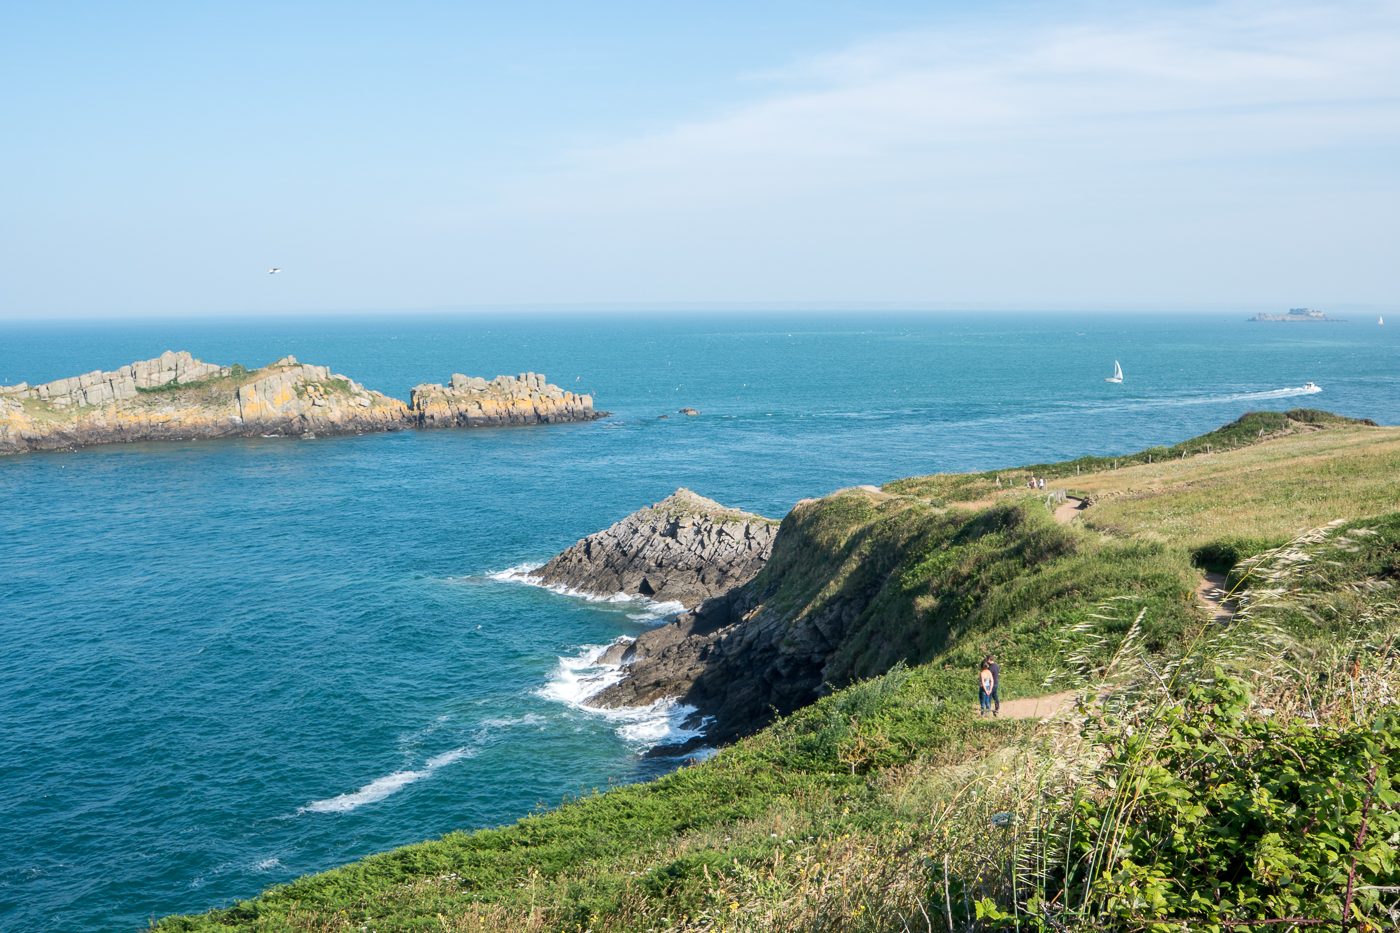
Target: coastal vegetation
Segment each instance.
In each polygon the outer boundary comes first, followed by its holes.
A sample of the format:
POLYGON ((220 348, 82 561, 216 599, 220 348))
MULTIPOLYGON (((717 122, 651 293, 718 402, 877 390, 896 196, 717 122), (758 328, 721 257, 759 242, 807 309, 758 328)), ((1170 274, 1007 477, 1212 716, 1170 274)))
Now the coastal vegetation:
POLYGON ((158 931, 852 931, 1078 930, 1393 929, 1400 920, 1400 790, 1391 782, 1400 746, 1397 582, 1400 567, 1400 431, 1308 411, 1251 414, 1202 438, 1085 469, 1085 461, 988 473, 919 477, 802 502, 784 521, 770 560, 748 587, 757 611, 786 620, 794 634, 841 616, 845 635, 828 662, 826 695, 711 756, 654 781, 597 791, 499 829, 452 833, 283 885, 219 911, 158 921, 158 931), (1002 662, 1004 700, 1052 695, 1068 700, 1049 720, 977 716, 972 673, 988 651, 1002 662), (1057 477, 1091 504, 1065 524, 1026 483, 1030 475, 1057 477), (1228 574, 1233 615, 1222 622, 1195 596, 1202 569, 1228 574))

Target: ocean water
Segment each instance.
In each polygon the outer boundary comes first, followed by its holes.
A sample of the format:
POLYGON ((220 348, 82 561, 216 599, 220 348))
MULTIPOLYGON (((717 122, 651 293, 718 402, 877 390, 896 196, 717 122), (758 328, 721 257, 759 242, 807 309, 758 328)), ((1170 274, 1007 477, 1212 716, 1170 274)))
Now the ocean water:
POLYGON ((632 600, 587 600, 517 583, 510 574, 684 485, 733 506, 781 517, 797 499, 902 476, 1131 451, 1200 434, 1251 409, 1315 408, 1400 423, 1400 328, 1350 324, 1251 324, 1238 315, 982 314, 910 315, 479 318, 301 318, 0 328, 0 381, 36 383, 184 348, 209 361, 257 366, 290 352, 401 398, 417 382, 535 370, 567 388, 590 392, 613 417, 593 424, 401 433, 311 440, 261 439, 129 445, 0 459, 0 928, 7 931, 138 930, 149 918, 225 905, 280 881, 449 831, 499 825, 583 790, 647 778, 677 765, 639 755, 676 732, 677 708, 595 713, 577 704, 594 684, 589 651, 654 624, 670 609, 632 600), (1103 382, 1120 359, 1125 383, 1103 382))

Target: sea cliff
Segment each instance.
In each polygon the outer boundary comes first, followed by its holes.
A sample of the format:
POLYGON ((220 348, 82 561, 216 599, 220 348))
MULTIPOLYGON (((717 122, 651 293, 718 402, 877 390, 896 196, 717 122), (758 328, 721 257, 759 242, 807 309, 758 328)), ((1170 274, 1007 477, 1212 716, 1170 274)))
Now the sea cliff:
POLYGON ((105 443, 268 435, 308 437, 426 428, 520 425, 593 420, 607 413, 594 411, 592 397, 564 391, 536 373, 495 377, 491 382, 454 373, 448 385, 422 384, 414 388, 408 403, 367 388, 350 378, 287 356, 258 370, 206 363, 188 353, 167 351, 158 357, 133 363, 110 372, 96 371, 43 384, 0 387, 0 454, 72 448, 105 443))
POLYGON ((883 496, 857 488, 832 495, 836 499, 804 500, 773 531, 767 550, 747 565, 744 578, 633 640, 620 638, 600 658, 600 663, 621 665, 623 677, 592 696, 586 704, 599 708, 638 707, 670 697, 696 709, 691 725, 705 723, 704 734, 678 748, 661 747, 652 754, 671 755, 704 745, 724 744, 762 728, 775 718, 813 702, 829 682, 844 682, 850 676, 838 653, 876 592, 867 590, 835 595, 815 612, 802 613, 796 618, 769 602, 781 585, 811 570, 814 554, 826 544, 814 539, 814 529, 836 502, 875 500, 883 496))
POLYGON ((453 833, 270 888, 258 898, 152 925, 168 933, 213 933, 277 929, 673 931, 970 929, 1021 924, 1054 930, 1226 929, 1280 923, 1395 930, 1400 920, 1399 805, 1388 769, 1400 753, 1400 665, 1395 581, 1400 575, 1400 514, 1394 511, 1400 432, 1318 412, 1291 412, 1276 419, 1310 426, 1269 436, 1251 415, 1200 438, 1119 458, 1089 458, 978 473, 918 476, 801 501, 785 519, 759 575, 638 639, 627 678, 634 700, 648 696, 644 663, 679 648, 676 682, 701 704, 721 700, 768 717, 815 699, 754 735, 656 780, 614 786, 498 828, 453 833), (1227 624, 1198 598, 1202 569, 1234 570, 1241 608, 1227 624), (979 660, 992 652, 1001 664, 999 716, 979 714, 974 691, 979 660), (1062 480, 1088 507, 1063 516, 1026 484, 1032 474, 1062 480), (1189 814, 1201 845, 1165 846, 1189 814), (733 678, 733 693, 711 693, 712 678, 733 678))
POLYGON ((646 596, 661 602, 678 602, 689 608, 751 580, 770 557, 779 522, 724 506, 682 487, 662 501, 633 513, 608 528, 578 541, 529 576, 533 581, 579 593, 607 596, 617 593, 646 596))
MULTIPOLYGON (((1076 563, 1095 574, 1106 572, 1094 544, 1073 534, 1067 526, 1115 514, 1128 493, 1101 478, 1123 475, 1118 466, 1193 471, 1195 459, 1207 461, 1226 449, 1265 448, 1292 437, 1376 428, 1374 422, 1300 409, 1284 413, 1253 413, 1200 438, 1122 458, 1035 465, 1024 470, 905 479, 883 487, 859 486, 797 503, 781 523, 769 549, 746 568, 746 577, 633 640, 620 638, 601 655, 599 663, 618 665, 622 676, 585 701, 597 708, 642 707, 668 697, 697 710, 689 725, 704 724, 704 735, 681 746, 654 750, 658 756, 732 742, 860 678, 881 674, 901 659, 916 664, 948 652, 968 628, 996 629, 988 615, 1005 613, 1058 627, 1063 620, 1054 606, 1061 601, 1077 603, 1097 584, 1079 580, 1065 568, 1076 563), (1022 489, 1032 474, 1074 484, 1082 506, 1058 516, 1035 494, 1022 489), (1063 581, 1063 590, 1011 593, 1052 569, 1063 581), (934 567, 939 585, 925 589, 934 567)), ((1192 611, 1186 580, 1165 572, 1152 587, 1181 596, 1154 606, 1154 625, 1186 627, 1192 611)), ((585 541, 545 565, 569 564, 576 579, 587 579, 585 541)), ((656 541, 639 531, 623 538, 638 554, 657 548, 656 541)), ((597 547, 595 569, 610 585, 605 547, 597 547)), ((617 524, 645 530, 647 509, 617 524)), ((1194 559, 1208 563, 1206 546, 1194 559)))

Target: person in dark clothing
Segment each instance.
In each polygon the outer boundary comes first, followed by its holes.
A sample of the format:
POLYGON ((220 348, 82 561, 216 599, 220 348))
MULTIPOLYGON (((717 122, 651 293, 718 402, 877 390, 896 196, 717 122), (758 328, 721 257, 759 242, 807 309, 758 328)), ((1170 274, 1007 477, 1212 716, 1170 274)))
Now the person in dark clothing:
POLYGON ((1000 668, 993 655, 988 654, 983 661, 983 668, 990 672, 992 681, 989 700, 993 706, 993 717, 998 716, 1000 707, 999 698, 999 688, 1000 668))

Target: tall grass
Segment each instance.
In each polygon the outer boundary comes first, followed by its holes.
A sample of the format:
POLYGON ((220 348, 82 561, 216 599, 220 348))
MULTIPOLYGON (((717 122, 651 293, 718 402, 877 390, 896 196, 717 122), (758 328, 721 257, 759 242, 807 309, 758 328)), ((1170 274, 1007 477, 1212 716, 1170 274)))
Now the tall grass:
MULTIPOLYGON (((1002 628, 1064 660, 1048 689, 1076 689, 1080 703, 1047 723, 978 721, 950 684, 972 678, 938 663, 894 670, 838 691, 709 761, 647 785, 614 789, 502 830, 451 836, 308 878, 223 912, 164 921, 165 930, 360 931, 821 931, 865 933, 992 930, 1233 929, 1237 921, 1279 918, 1245 907, 1170 901, 1180 893, 1211 891, 1199 864, 1181 863, 1182 892, 1145 856, 1177 827, 1199 825, 1163 803, 1182 799, 1192 807, 1242 806, 1241 818, 1256 819, 1250 793, 1218 798, 1219 786, 1198 781, 1191 762, 1208 760, 1225 775, 1232 756, 1263 761, 1280 773, 1296 753, 1316 772, 1352 774, 1315 742, 1357 749, 1400 693, 1393 633, 1400 627, 1391 586, 1400 553, 1400 516, 1317 529, 1244 563, 1231 579, 1241 610, 1230 624, 1181 627, 1181 638, 1157 641, 1159 602, 1132 591, 1134 562, 1158 560, 1152 547, 1114 565, 1116 550, 1083 543, 1023 562, 1002 535, 1006 521, 974 526, 852 503, 819 534, 852 547, 831 552, 854 581, 875 564, 893 595, 902 579, 922 588, 937 580, 974 582, 988 619, 1008 619, 1002 628), (1072 614, 1045 614, 1023 635, 1010 619, 1069 580, 1076 590, 1072 614), (913 545, 886 555, 861 526, 898 519, 913 545), (1176 756, 1189 729, 1222 741, 1176 756), (919 566, 927 560, 949 560, 942 576, 926 577, 919 566), (1166 906, 1133 901, 1139 890, 1162 896, 1166 906)), ((1387 920, 1387 841, 1357 844, 1365 772, 1319 808, 1340 813, 1329 832, 1341 841, 1327 877, 1307 880, 1298 917, 1387 920), (1350 900, 1336 878, 1352 877, 1350 900)), ((1163 593, 1176 589, 1185 549, 1161 566, 1163 593)), ((1371 800, 1368 826, 1393 817, 1391 802, 1371 800)), ((1051 545, 1060 540, 1029 515, 1026 527, 1051 545)), ((804 582, 804 599, 825 600, 815 576, 804 582)), ((1290 853, 1285 845, 1261 856, 1267 868, 1290 853)))
MULTIPOLYGON (((1200 887, 1180 890, 1180 904, 1147 904, 1137 891, 1152 880, 1132 871, 1145 819, 1161 817, 1154 795, 1183 792, 1184 783, 1164 766, 1163 748, 1206 722, 1222 730, 1211 736, 1226 756, 1256 754, 1271 741, 1292 755, 1314 736, 1333 744, 1363 737, 1394 708, 1400 691, 1400 660, 1393 646, 1398 616, 1384 581, 1354 582, 1367 598, 1350 637, 1317 650, 1289 631, 1306 592, 1319 591, 1318 567, 1346 570, 1336 553, 1360 553, 1368 530, 1332 523, 1257 557, 1241 572, 1235 595, 1243 606, 1231 625, 1208 628, 1171 658, 1146 650, 1141 609, 1108 655, 1096 650, 1094 627, 1086 622, 1068 648, 1073 665, 1057 682, 1076 681, 1083 699, 1074 712, 1043 725, 1034 735, 973 766, 919 762, 887 771, 885 790, 906 821, 883 832, 815 838, 769 860, 713 878, 710 909, 665 929, 729 931, 911 931, 1165 929, 1229 930, 1261 924, 1284 930, 1323 922, 1360 929, 1400 919, 1388 881, 1394 880, 1393 844, 1360 873, 1373 884, 1354 883, 1348 900, 1338 879, 1357 876, 1355 817, 1364 801, 1374 823, 1395 806, 1362 794, 1364 774, 1328 800, 1349 808, 1336 825, 1352 867, 1292 895, 1301 917, 1270 916, 1261 904, 1210 904, 1207 877, 1180 879, 1200 887)), ((1114 602, 1108 602, 1094 622, 1118 623, 1114 602)), ((1259 888, 1267 879, 1241 879, 1259 888)))

